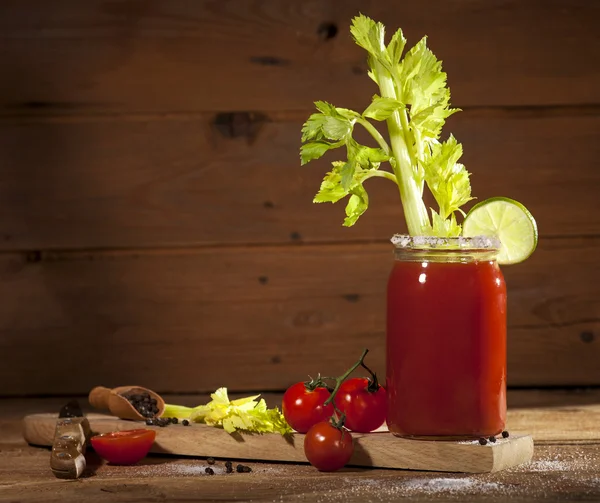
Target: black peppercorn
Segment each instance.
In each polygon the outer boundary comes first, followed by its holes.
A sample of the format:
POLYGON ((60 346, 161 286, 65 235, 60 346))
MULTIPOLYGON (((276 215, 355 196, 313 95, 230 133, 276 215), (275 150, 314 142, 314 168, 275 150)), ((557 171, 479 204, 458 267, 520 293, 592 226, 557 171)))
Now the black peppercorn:
POLYGON ((146 425, 152 426, 153 424, 154 426, 154 420, 149 418, 150 419, 146 419, 146 425))
POLYGON ((505 430, 505 431, 502 432, 502 437, 504 438, 508 438, 509 436, 509 432, 505 430))
POLYGON ((189 426, 190 423, 189 422, 187 419, 183 419, 185 420, 182 420, 182 425, 185 426, 189 426))
POLYGON ((215 473, 213 469, 209 467, 208 466, 205 470, 205 474, 206 473, 210 475, 215 475, 215 473))
POLYGON ((174 424, 178 424, 178 419, 177 417, 173 417, 171 420, 172 423, 174 424))
POLYGON ((244 472, 247 473, 248 473, 252 471, 251 467, 248 466, 244 466, 243 469, 244 472))
POLYGON ((487 440, 485 438, 481 437, 480 439, 479 437, 479 442, 481 445, 485 445, 487 444, 487 440))
POLYGON ((233 469, 232 462, 228 460, 228 461, 225 462, 226 472, 227 473, 233 473, 233 469))
POLYGON ((496 442, 496 438, 494 436, 490 436, 488 440, 490 441, 488 442, 494 443, 496 442))
POLYGON ((210 465, 214 465, 215 463, 215 459, 211 457, 208 457, 207 459, 207 463, 210 465))
POLYGON ((244 471, 244 466, 240 464, 239 463, 236 467, 236 471, 239 473, 243 473, 244 471))

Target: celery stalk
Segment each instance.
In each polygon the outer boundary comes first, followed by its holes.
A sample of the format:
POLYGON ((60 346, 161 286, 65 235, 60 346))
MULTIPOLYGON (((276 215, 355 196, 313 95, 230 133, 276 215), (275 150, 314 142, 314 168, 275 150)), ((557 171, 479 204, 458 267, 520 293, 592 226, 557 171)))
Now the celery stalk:
POLYGON ((377 177, 392 180, 397 184, 408 230, 411 235, 459 236, 462 228, 456 221, 455 212, 462 213, 461 206, 472 199, 468 172, 458 160, 462 154, 462 146, 451 136, 445 141, 440 141, 441 130, 446 118, 459 110, 449 108, 450 92, 446 85, 446 75, 441 69, 441 64, 427 47, 425 37, 403 55, 406 41, 401 30, 396 31, 387 46, 385 42, 385 26, 365 16, 359 15, 353 19, 350 31, 356 43, 368 52, 369 75, 379 87, 382 96, 374 96, 370 105, 361 113, 320 101, 314 103, 319 111, 311 115, 302 128, 301 164, 321 158, 327 151, 346 147, 346 160, 333 161, 331 171, 326 175, 314 199, 316 203, 330 202, 334 203, 348 197, 344 225, 353 226, 368 207, 369 199, 364 184, 366 180, 377 177), (355 124, 361 124, 371 135, 378 147, 362 146, 352 137, 355 124), (431 217, 423 200, 423 192, 426 185, 438 205, 438 210, 431 209, 431 217), (369 121, 386 121, 389 143, 369 121), (386 161, 391 167, 391 171, 384 169, 386 161))
MULTIPOLYGON (((409 234, 414 235, 426 235, 431 226, 425 205, 422 199, 422 192, 415 181, 416 165, 414 157, 411 153, 404 133, 408 131, 407 127, 402 125, 401 111, 395 110, 387 120, 387 123, 392 151, 396 161, 392 168, 396 177, 409 234)), ((375 74, 383 97, 391 98, 397 100, 396 90, 392 79, 388 72, 378 62, 375 67, 375 74)))

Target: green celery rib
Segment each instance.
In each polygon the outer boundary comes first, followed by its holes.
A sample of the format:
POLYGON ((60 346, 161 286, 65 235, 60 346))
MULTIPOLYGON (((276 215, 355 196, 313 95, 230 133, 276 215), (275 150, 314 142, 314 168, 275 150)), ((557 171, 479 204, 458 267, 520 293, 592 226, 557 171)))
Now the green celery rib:
MULTIPOLYGON (((409 235, 427 235, 430 228, 430 222, 426 207, 422 199, 422 192, 415 179, 415 163, 404 134, 399 111, 395 111, 387 120, 391 146, 396 163, 393 167, 398 183, 401 201, 406 219, 409 235)), ((375 68, 382 96, 397 99, 395 87, 391 77, 381 64, 377 62, 375 68)))

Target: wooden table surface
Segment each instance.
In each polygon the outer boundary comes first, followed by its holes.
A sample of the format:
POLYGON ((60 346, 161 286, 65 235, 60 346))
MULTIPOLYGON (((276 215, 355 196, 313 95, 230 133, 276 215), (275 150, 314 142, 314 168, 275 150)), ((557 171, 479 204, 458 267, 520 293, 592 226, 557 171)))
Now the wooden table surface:
MULTIPOLYGON (((205 474, 206 460, 152 456, 133 467, 107 466, 91 456, 92 473, 76 482, 55 479, 49 468, 49 449, 29 446, 23 441, 20 430, 22 416, 32 413, 57 411, 67 398, 26 399, 0 399, 0 501, 115 501, 294 502, 391 502, 409 499, 416 501, 564 501, 568 500, 587 501, 600 501, 600 390, 578 390, 573 391, 514 391, 509 394, 509 431, 532 432, 535 440, 534 460, 530 464, 496 474, 472 475, 391 470, 359 469, 349 468, 333 474, 324 474, 307 465, 248 463, 254 471, 248 474, 223 474, 223 461, 216 461, 214 477, 205 474)), ((207 397, 168 397, 169 402, 189 405, 202 403, 207 397)), ((270 395, 267 402, 274 405, 278 397, 270 395)))

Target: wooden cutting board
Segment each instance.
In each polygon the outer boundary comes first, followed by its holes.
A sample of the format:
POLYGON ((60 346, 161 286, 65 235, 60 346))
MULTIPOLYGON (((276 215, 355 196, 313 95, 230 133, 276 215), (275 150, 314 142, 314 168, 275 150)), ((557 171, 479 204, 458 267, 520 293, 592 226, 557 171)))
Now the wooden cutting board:
MULTIPOLYGON (((515 435, 483 446, 476 442, 429 441, 400 439, 385 430, 366 434, 353 434, 355 441, 355 449, 350 466, 475 473, 495 472, 531 461, 533 451, 533 438, 529 435, 515 435)), ((139 428, 156 429, 157 435, 151 453, 186 456, 224 458, 238 460, 280 461, 306 463, 303 447, 304 435, 296 433, 287 439, 278 434, 229 434, 221 429, 201 424, 192 424, 186 427, 180 424, 161 427, 146 426, 143 422, 124 420, 102 414, 88 414, 88 419, 93 432, 101 433, 139 428)), ((24 439, 32 445, 51 446, 53 441, 57 414, 37 414, 24 417, 24 439)))

